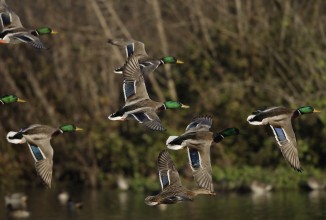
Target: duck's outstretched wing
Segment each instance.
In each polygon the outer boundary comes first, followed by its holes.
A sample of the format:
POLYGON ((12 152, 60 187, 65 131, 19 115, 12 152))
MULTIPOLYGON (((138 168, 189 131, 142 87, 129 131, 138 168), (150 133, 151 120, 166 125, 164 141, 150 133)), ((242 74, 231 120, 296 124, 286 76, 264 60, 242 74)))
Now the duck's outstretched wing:
POLYGON ((192 148, 189 144, 187 148, 188 154, 189 162, 192 172, 194 178, 196 182, 200 188, 204 188, 211 191, 212 192, 214 192, 214 187, 212 179, 212 171, 210 159, 210 146, 205 147, 197 149, 199 148, 196 147, 192 148))
POLYGON ((212 118, 209 116, 199 116, 194 118, 193 118, 191 122, 186 128, 186 132, 188 133, 198 131, 209 131, 212 125, 212 118))
POLYGON ((179 174, 170 156, 166 150, 162 150, 164 151, 161 151, 158 157, 157 162, 159 177, 162 189, 163 190, 167 187, 171 185, 177 187, 181 186, 181 182, 180 179, 179 174))
POLYGON ((144 80, 143 76, 140 69, 137 56, 133 55, 128 59, 128 60, 124 66, 123 75, 124 79, 123 90, 126 103, 126 105, 149 98, 144 80))
POLYGON ((298 154, 296 139, 292 126, 291 119, 289 119, 285 122, 287 123, 283 123, 282 127, 275 127, 271 126, 272 129, 280 149, 285 159, 287 160, 291 167, 300 172, 302 172, 303 169, 301 167, 298 154))
POLYGON ((38 174, 49 188, 51 188, 52 173, 53 165, 53 150, 50 144, 50 139, 46 139, 45 141, 44 139, 40 141, 39 140, 37 144, 28 142, 28 145, 31 153, 35 161, 35 167, 38 174))
POLYGON ((18 28, 22 28, 23 26, 18 15, 10 9, 4 0, 1 0, 0 3, 0 19, 1 27, 0 31, 2 32, 6 30, 14 29, 18 28))
POLYGON ((40 40, 39 38, 29 33, 18 33, 13 36, 13 37, 18 40, 24 43, 26 43, 38 49, 48 49, 44 45, 40 40))
POLYGON ((148 56, 145 49, 145 44, 139 41, 133 40, 124 39, 120 38, 121 39, 110 39, 109 38, 108 43, 122 47, 126 50, 126 57, 129 58, 132 54, 136 53, 135 54, 143 56, 148 56))
POLYGON ((147 111, 135 113, 131 114, 138 122, 143 124, 147 127, 152 130, 160 131, 164 131, 166 130, 163 126, 160 120, 160 119, 154 110, 147 110, 147 111))

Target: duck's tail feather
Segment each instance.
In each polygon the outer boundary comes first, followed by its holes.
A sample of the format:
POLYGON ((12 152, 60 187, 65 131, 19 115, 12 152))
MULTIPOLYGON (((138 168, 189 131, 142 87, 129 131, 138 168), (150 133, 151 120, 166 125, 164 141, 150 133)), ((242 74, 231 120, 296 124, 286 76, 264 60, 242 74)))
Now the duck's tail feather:
POLYGON ((167 140, 166 142, 167 148, 174 150, 178 150, 183 148, 185 146, 179 145, 170 144, 171 142, 177 138, 179 137, 177 136, 170 136, 167 140))
POLYGON ((249 115, 247 118, 247 120, 250 124, 255 125, 263 125, 262 121, 256 121, 255 119, 256 115, 249 115))
POLYGON ((8 142, 15 144, 21 144, 26 143, 26 139, 24 138, 20 132, 17 132, 12 131, 8 132, 8 133, 6 137, 8 142))

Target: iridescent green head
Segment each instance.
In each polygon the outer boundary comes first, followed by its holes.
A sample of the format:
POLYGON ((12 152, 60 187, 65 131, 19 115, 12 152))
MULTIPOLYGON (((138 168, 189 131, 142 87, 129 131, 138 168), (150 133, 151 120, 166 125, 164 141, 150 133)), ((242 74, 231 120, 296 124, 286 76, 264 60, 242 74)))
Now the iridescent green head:
POLYGON ((321 112, 319 110, 315 109, 311 106, 303 106, 297 109, 297 111, 301 114, 308 114, 317 112, 321 112))
POLYGON ((163 103, 164 108, 167 109, 177 109, 184 108, 188 108, 191 106, 188 106, 176 101, 167 101, 163 103))
POLYGON ((217 143, 224 139, 225 137, 234 136, 232 135, 237 135, 239 134, 239 130, 236 128, 227 128, 220 132, 215 134, 214 134, 213 138, 215 143, 216 142, 217 143))
POLYGON ((18 102, 25 102, 27 101, 18 98, 17 96, 13 95, 5 95, 0 98, 0 103, 4 104, 8 104, 18 102))
POLYGON ((33 31, 32 30, 32 34, 35 36, 44 35, 54 34, 57 34, 57 32, 53 31, 51 28, 47 27, 40 27, 42 28, 38 28, 33 31))
POLYGON ((174 57, 170 56, 166 56, 162 58, 161 61, 162 64, 183 64, 184 62, 179 60, 174 57))
POLYGON ((69 125, 63 125, 58 128, 64 133, 65 132, 71 132, 84 130, 80 128, 75 126, 76 125, 72 125, 68 124, 69 125))

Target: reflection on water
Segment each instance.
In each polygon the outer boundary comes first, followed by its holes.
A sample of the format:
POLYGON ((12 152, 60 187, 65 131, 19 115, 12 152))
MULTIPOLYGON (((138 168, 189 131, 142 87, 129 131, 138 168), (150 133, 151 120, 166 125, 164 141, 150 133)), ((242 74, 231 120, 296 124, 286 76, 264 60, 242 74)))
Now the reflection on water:
MULTIPOLYGON (((182 203, 168 206, 150 207, 144 204, 144 199, 147 195, 140 193, 109 191, 111 190, 82 190, 68 191, 73 201, 83 201, 83 209, 70 209, 67 205, 61 204, 58 199, 59 190, 41 190, 24 191, 28 195, 27 209, 32 215, 27 219, 38 220, 70 220, 74 219, 83 220, 97 219, 95 220, 114 219, 151 219, 160 220, 187 219, 191 220, 202 219, 220 219, 249 220, 296 219, 300 220, 313 219, 326 219, 326 191, 316 191, 308 192, 304 191, 290 192, 271 192, 264 194, 253 194, 219 193, 216 197, 206 196, 200 196, 196 198, 194 202, 182 203)), ((4 192, 1 192, 0 209, 0 219, 9 219, 6 215, 4 204, 4 192)))

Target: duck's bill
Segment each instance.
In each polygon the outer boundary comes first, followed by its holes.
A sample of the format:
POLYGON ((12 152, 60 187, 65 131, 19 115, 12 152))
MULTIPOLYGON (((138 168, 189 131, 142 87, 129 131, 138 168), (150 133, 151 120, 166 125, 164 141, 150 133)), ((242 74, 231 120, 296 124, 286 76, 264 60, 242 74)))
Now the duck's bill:
POLYGON ((184 62, 180 60, 177 60, 176 63, 179 64, 183 64, 184 62))
POLYGON ((0 40, 0 44, 6 44, 6 41, 2 40, 0 40))
POLYGON ((314 110, 313 112, 317 113, 322 111, 315 109, 314 110))
POLYGON ((17 102, 23 102, 21 103, 26 102, 27 102, 27 101, 19 98, 18 97, 17 102))
POLYGON ((56 31, 53 31, 50 33, 54 35, 57 34, 59 33, 56 31))
POLYGON ((190 108, 190 106, 182 104, 181 107, 182 108, 190 108))
POLYGON ((76 126, 76 131, 82 131, 84 129, 77 127, 76 126))

